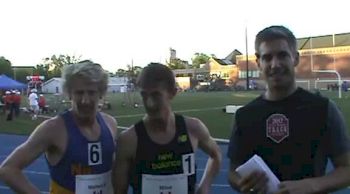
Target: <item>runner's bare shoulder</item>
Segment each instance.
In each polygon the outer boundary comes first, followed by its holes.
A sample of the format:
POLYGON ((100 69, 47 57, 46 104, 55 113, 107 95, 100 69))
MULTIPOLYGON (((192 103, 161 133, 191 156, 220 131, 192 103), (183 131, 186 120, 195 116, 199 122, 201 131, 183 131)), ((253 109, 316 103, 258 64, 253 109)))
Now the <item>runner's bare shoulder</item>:
POLYGON ((132 125, 127 129, 121 132, 118 139, 118 149, 120 149, 124 152, 127 152, 127 155, 130 157, 134 158, 136 154, 137 142, 137 136, 134 125, 132 125))
POLYGON ((189 117, 185 116, 185 121, 188 133, 190 137, 193 149, 196 150, 198 146, 198 142, 204 137, 206 137, 207 132, 208 134, 208 129, 200 119, 193 117, 189 117))
POLYGON ((207 132, 208 130, 204 123, 199 119, 198 118, 185 116, 185 121, 187 129, 190 135, 198 138, 199 136, 200 138, 201 134, 207 132))
POLYGON ((108 126, 111 131, 112 129, 113 137, 116 137, 117 133, 118 133, 117 128, 117 123, 116 119, 112 116, 106 113, 100 112, 104 120, 108 126))
POLYGON ((44 150, 47 149, 52 146, 57 146, 65 142, 64 139, 67 135, 66 128, 63 120, 60 116, 56 116, 54 117, 46 120, 37 126, 28 139, 27 142, 28 145, 40 145, 44 150))
POLYGON ((55 117, 50 118, 46 120, 45 120, 37 126, 34 132, 34 133, 37 131, 43 131, 45 132, 47 136, 53 136, 58 134, 56 133, 60 133, 63 130, 65 130, 65 127, 63 119, 59 116, 55 116, 55 117))

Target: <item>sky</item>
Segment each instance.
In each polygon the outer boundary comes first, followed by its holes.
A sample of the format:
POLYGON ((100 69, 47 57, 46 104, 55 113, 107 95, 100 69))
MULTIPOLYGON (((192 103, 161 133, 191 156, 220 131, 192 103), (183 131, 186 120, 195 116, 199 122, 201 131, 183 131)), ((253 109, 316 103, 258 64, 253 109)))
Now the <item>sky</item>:
POLYGON ((138 65, 142 67, 151 62, 158 62, 165 63, 170 56, 169 47, 177 50, 177 57, 190 62, 195 53, 215 54, 219 58, 224 58, 235 49, 245 54, 246 49, 245 38, 245 29, 247 29, 248 47, 249 54, 254 54, 254 37, 262 29, 271 25, 283 25, 291 29, 297 38, 350 32, 350 18, 348 10, 350 2, 346 0, 288 0, 158 0, 18 0, 0 0, 0 55, 11 61, 13 66, 33 66, 42 63, 43 59, 54 55, 65 54, 79 56, 83 59, 89 59, 101 64, 103 68, 111 72, 115 72, 120 68, 126 68, 128 64, 138 65))

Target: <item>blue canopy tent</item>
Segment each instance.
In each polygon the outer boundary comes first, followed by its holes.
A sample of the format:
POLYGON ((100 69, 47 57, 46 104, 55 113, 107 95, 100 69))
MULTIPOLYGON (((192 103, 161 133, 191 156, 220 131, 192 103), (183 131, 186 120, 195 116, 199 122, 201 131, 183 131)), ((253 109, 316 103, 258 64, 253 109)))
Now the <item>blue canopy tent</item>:
POLYGON ((14 89, 23 89, 27 87, 26 85, 10 78, 7 76, 3 74, 1 75, 0 76, 0 90, 3 89, 3 90, 14 89))

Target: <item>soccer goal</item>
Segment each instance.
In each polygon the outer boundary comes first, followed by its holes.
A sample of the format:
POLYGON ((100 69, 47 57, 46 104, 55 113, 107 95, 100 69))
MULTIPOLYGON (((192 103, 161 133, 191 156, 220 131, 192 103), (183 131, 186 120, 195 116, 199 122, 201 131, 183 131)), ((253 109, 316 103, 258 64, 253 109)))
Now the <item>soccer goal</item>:
POLYGON ((296 80, 296 82, 297 86, 302 88, 306 90, 310 90, 310 80, 296 80))
MULTIPOLYGON (((331 87, 337 86, 336 87, 338 91, 338 87, 342 87, 340 86, 339 85, 339 80, 335 79, 318 79, 316 80, 315 81, 315 89, 324 90, 332 90, 336 89, 331 87)), ((344 81, 349 82, 350 80, 341 80, 341 84, 344 81)))

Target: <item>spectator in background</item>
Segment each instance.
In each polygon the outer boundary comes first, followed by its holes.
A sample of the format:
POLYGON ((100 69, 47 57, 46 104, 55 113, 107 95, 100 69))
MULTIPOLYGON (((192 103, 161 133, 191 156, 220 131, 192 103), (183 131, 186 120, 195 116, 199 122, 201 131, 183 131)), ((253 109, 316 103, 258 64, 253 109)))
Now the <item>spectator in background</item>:
POLYGON ((40 94, 39 97, 39 107, 40 113, 48 113, 48 110, 46 106, 46 100, 44 95, 42 94, 40 94))
POLYGON ((37 117, 39 110, 38 100, 37 91, 36 89, 32 89, 31 92, 31 93, 28 98, 31 111, 33 112, 32 116, 32 120, 36 120, 37 118, 37 117))
POLYGON ((4 104, 3 108, 3 112, 6 116, 7 115, 7 111, 9 108, 8 99, 9 101, 8 97, 9 99, 10 92, 8 91, 6 91, 2 97, 3 104, 4 104))
POLYGON ((21 93, 18 91, 17 90, 14 96, 14 108, 15 116, 18 117, 20 113, 21 97, 21 93))
POLYGON ((5 92, 1 91, 0 92, 1 92, 0 95, 0 101, 1 107, 0 108, 2 109, 2 113, 4 113, 5 102, 4 101, 4 94, 3 93, 5 92))
POLYGON ((7 107, 6 100, 7 92, 9 91, 4 91, 2 97, 1 95, 1 99, 3 104, 2 110, 4 115, 6 115, 6 111, 7 107))
POLYGON ((12 118, 12 120, 14 116, 16 111, 16 97, 17 93, 16 95, 17 91, 16 90, 12 90, 11 93, 11 98, 10 113, 12 118))
POLYGON ((16 92, 12 90, 11 93, 9 90, 7 97, 6 95, 7 110, 8 114, 7 115, 7 119, 5 120, 10 121, 13 119, 14 105, 14 92, 16 92))
POLYGON ((344 80, 341 86, 342 87, 342 91, 347 92, 348 90, 348 83, 345 81, 344 80))

